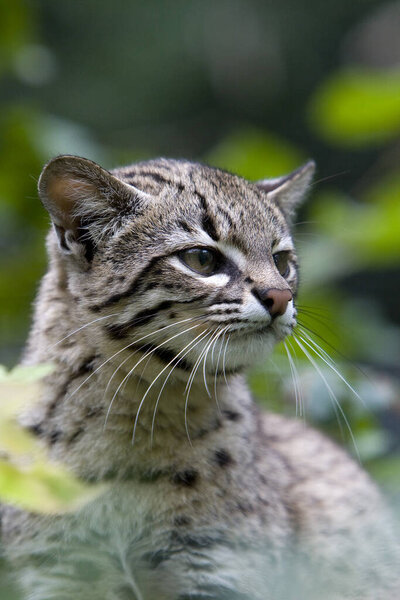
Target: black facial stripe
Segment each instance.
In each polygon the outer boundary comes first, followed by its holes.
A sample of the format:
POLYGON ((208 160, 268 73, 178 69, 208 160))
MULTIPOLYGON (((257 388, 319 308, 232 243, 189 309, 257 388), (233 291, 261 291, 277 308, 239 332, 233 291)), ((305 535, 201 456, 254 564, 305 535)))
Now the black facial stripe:
POLYGON ((207 234, 215 241, 219 241, 219 237, 216 230, 215 225, 209 213, 207 203, 205 197, 200 193, 196 190, 195 192, 200 201, 201 206, 203 210, 202 227, 207 234))
POLYGON ((188 363, 185 359, 180 356, 177 357, 175 352, 168 349, 164 347, 158 347, 155 345, 149 343, 147 344, 137 346, 133 344, 129 348, 129 350, 136 352, 138 351, 144 353, 149 352, 163 362, 167 364, 170 363, 176 367, 188 372, 192 370, 193 365, 188 363))
POLYGON ((140 177, 147 177, 152 179, 158 183, 164 184, 173 185, 173 181, 157 172, 147 171, 140 171, 136 174, 140 177))
POLYGON ((175 304, 190 304, 204 299, 208 296, 206 294, 202 294, 187 300, 165 300, 154 307, 150 309, 145 309, 139 312, 131 319, 128 322, 120 324, 107 325, 103 328, 115 339, 121 339, 127 336, 132 328, 138 325, 141 326, 147 324, 157 316, 159 312, 170 308, 175 304))
POLYGON ((174 302, 171 301, 163 301, 156 306, 150 309, 145 309, 137 313, 131 320, 126 323, 109 325, 105 326, 106 331, 115 339, 122 339, 128 334, 131 328, 138 324, 143 325, 147 324, 154 318, 155 318, 160 311, 170 308, 174 302))
POLYGON ((119 293, 114 294, 99 304, 90 306, 89 309, 94 312, 98 312, 102 309, 117 303, 122 299, 133 295, 137 288, 149 272, 153 267, 160 259, 164 258, 164 255, 160 255, 152 258, 149 262, 139 273, 126 290, 119 293))
POLYGON ((243 300, 242 298, 237 298, 233 299, 224 299, 217 301, 215 301, 211 304, 213 305, 226 304, 242 304, 243 300))

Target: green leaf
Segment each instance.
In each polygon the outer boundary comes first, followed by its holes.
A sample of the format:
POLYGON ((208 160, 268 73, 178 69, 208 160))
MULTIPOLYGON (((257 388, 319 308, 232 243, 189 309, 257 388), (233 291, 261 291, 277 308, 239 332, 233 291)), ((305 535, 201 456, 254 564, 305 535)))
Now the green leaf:
POLYGON ((35 366, 19 366, 8 373, 4 367, 0 366, 0 501, 16 504, 28 510, 39 512, 62 512, 73 509, 90 500, 102 490, 102 486, 88 486, 81 482, 63 467, 49 460, 42 444, 16 421, 16 416, 40 397, 40 379, 51 372, 52 365, 37 365, 35 366))
POLYGON ((314 93, 309 106, 309 118, 312 128, 319 134, 333 144, 355 147, 361 147, 384 142, 396 137, 400 130, 400 70, 382 71, 372 71, 352 69, 338 72, 325 81, 314 93))

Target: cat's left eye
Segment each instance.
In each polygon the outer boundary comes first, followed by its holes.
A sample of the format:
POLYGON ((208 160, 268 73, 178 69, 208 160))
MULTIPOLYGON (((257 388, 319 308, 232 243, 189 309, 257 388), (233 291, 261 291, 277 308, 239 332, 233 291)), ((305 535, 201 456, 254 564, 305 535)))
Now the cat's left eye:
POLYGON ((281 251, 274 254, 273 257, 275 265, 278 270, 278 271, 282 277, 287 277, 289 274, 289 252, 287 251, 281 251))
POLYGON ((179 254, 180 259, 192 270, 202 275, 208 276, 213 274, 218 266, 220 258, 218 253, 212 249, 204 248, 192 248, 181 251, 179 254))

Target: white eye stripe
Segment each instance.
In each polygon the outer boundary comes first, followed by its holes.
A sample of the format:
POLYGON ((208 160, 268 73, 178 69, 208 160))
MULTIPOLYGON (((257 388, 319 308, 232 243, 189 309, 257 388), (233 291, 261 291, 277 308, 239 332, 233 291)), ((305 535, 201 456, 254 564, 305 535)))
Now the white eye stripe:
POLYGON ((287 236, 281 239, 278 243, 273 246, 272 251, 273 254, 284 251, 293 251, 294 249, 293 243, 291 237, 287 236))
POLYGON ((177 256, 170 257, 170 262, 175 268, 184 273, 191 276, 199 281, 204 285, 210 284, 210 285, 218 287, 222 287, 226 285, 230 280, 230 276, 225 273, 217 273, 213 275, 207 275, 207 276, 197 273, 184 264, 177 256))
POLYGON ((217 242, 216 246, 220 251, 224 255, 230 259, 231 259, 234 264, 241 270, 245 270, 247 264, 247 260, 243 253, 236 247, 226 243, 222 242, 217 242))

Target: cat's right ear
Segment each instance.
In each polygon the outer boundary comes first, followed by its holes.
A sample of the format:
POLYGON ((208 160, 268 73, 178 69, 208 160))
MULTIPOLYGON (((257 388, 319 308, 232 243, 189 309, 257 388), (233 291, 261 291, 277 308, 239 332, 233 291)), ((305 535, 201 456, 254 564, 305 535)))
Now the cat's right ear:
POLYGON ((61 253, 70 254, 90 262, 98 244, 102 239, 116 231, 124 217, 138 213, 143 205, 148 202, 150 196, 117 178, 94 162, 81 157, 65 155, 54 158, 46 164, 39 178, 38 189, 41 201, 50 214, 58 239, 61 253))

